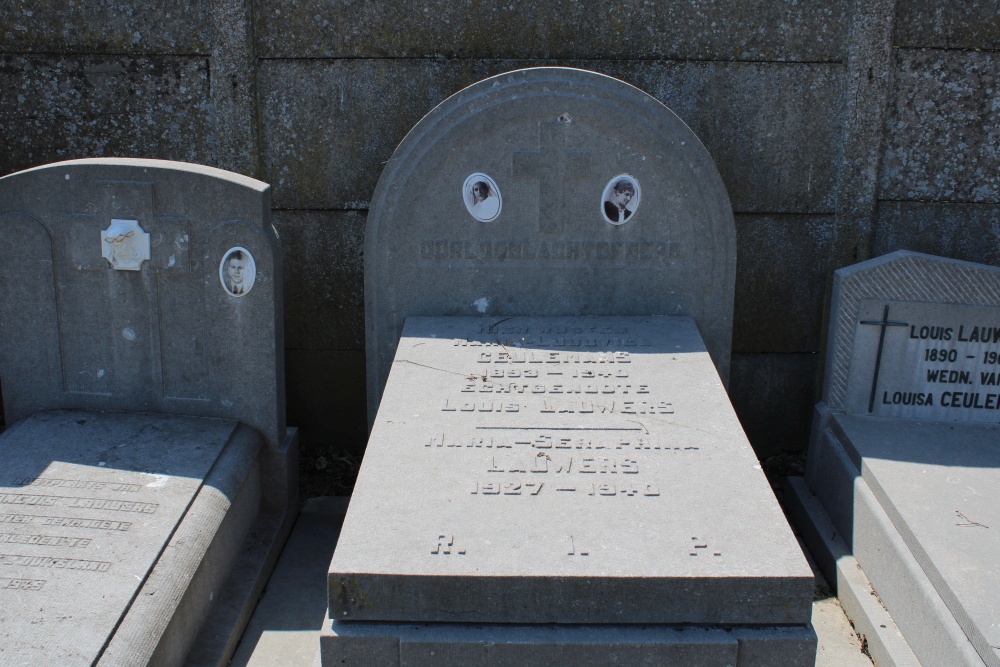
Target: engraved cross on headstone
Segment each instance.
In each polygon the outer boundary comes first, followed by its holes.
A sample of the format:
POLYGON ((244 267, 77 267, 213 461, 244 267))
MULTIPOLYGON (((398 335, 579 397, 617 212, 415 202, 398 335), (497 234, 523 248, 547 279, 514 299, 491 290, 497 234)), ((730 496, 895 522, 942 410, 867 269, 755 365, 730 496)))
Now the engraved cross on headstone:
POLYGON ((875 365, 872 382, 868 410, 869 414, 873 412, 884 344, 886 328, 892 326, 908 326, 908 323, 902 322, 896 322, 888 320, 889 310, 889 304, 884 305, 883 318, 877 321, 873 320, 860 320, 858 324, 880 326, 880 332, 875 365))
POLYGON ((63 354, 64 382, 67 391, 93 393, 137 392, 154 396, 202 398, 207 379, 207 368, 201 348, 204 330, 173 331, 181 318, 171 316, 179 309, 191 310, 204 309, 204 282, 201 273, 193 270, 189 221, 184 217, 159 214, 154 183, 148 180, 94 180, 96 190, 85 210, 70 212, 56 280, 62 295, 58 308, 63 354), (113 218, 134 219, 150 235, 151 255, 138 271, 116 271, 102 254, 102 230, 107 228, 113 218), (108 351, 101 368, 91 368, 94 347, 108 351))
POLYGON ((573 130, 572 121, 561 117, 557 120, 539 122, 539 151, 514 151, 512 158, 513 177, 538 179, 538 231, 545 233, 560 233, 563 228, 567 203, 567 180, 580 179, 590 176, 591 152, 566 149, 567 141, 573 130))

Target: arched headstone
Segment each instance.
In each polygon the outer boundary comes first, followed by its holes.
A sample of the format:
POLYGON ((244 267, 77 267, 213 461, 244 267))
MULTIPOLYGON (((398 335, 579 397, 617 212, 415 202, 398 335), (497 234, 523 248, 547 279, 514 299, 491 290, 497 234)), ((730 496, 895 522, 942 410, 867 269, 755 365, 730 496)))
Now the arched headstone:
POLYGON ((366 231, 365 262, 366 335, 369 393, 369 420, 373 420, 405 318, 414 315, 560 316, 569 315, 637 316, 692 315, 724 383, 728 379, 735 272, 735 232, 729 198, 712 159, 695 134, 661 102, 625 82, 589 71, 561 68, 537 68, 506 73, 474 84, 440 103, 411 130, 390 159, 373 196, 366 231), (476 202, 475 187, 483 190, 484 200, 476 202))

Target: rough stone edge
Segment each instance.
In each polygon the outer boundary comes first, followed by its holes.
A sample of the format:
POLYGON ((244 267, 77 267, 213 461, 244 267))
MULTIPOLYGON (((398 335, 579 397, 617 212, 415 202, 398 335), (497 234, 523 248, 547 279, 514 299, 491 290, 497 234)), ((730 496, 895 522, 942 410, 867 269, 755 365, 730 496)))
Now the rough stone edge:
MULTIPOLYGON (((728 334, 720 350, 712 350, 722 357, 716 365, 724 385, 728 388, 730 361, 732 350, 732 312, 735 295, 736 234, 733 213, 727 190, 713 159, 695 132, 678 116, 664 104, 638 87, 611 76, 583 69, 567 67, 533 67, 514 70, 488 77, 462 89, 443 100, 412 127, 395 149, 380 177, 371 199, 365 228, 364 259, 365 335, 369 431, 373 424, 388 375, 388 368, 383 371, 379 353, 379 333, 374 328, 380 301, 386 296, 377 292, 375 274, 380 273, 377 237, 381 233, 383 209, 394 209, 398 188, 389 186, 398 180, 400 165, 420 154, 428 137, 440 133, 439 126, 449 120, 460 108, 474 106, 480 97, 495 95, 497 89, 510 90, 552 73, 575 73, 581 84, 597 85, 599 81, 635 95, 633 110, 650 107, 667 113, 689 132, 691 149, 702 153, 703 164, 712 167, 704 172, 705 181, 715 180, 706 187, 717 189, 722 196, 729 219, 726 242, 734 259, 733 275, 721 277, 725 288, 722 299, 728 303, 728 334)), ((393 335, 397 344, 402 332, 404 315, 393 335)))
POLYGON ((831 303, 823 393, 823 401, 833 412, 844 412, 855 326, 861 301, 867 299, 910 301, 925 301, 950 304, 963 303, 986 305, 1000 303, 1000 268, 909 251, 901 250, 835 271, 831 303), (967 285, 961 291, 951 286, 961 281, 967 285), (920 283, 913 278, 914 274, 919 274, 920 283))
MULTIPOLYGON (((184 664, 190 667, 223 667, 229 663, 265 589, 275 568, 297 518, 297 484, 287 483, 284 487, 291 492, 284 507, 268 507, 265 497, 262 501, 259 515, 246 540, 246 545, 233 562, 228 577, 216 597, 209 615, 198 634, 184 664)), ((282 451, 287 452, 286 467, 289 473, 297 477, 298 467, 298 431, 293 426, 288 432, 282 451)))
POLYGON ((788 483, 792 493, 785 497, 790 517, 801 534, 823 575, 834 587, 841 604, 855 631, 867 645, 868 654, 879 667, 921 667, 889 613, 878 601, 866 576, 850 552, 818 500, 808 488, 803 477, 788 477, 788 483))

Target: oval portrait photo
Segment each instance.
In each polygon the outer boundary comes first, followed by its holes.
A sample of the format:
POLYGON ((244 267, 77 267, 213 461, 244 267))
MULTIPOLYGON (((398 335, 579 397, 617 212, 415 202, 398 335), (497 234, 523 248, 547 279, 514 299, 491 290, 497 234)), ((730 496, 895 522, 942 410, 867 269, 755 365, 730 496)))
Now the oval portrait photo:
POLYGON ((241 247, 235 247, 227 251, 220 264, 219 271, 220 279, 223 286, 230 295, 238 297, 246 295, 252 288, 255 281, 256 273, 255 261, 249 251, 241 247))
POLYGON ((603 191, 601 204, 604 217, 607 222, 619 226, 629 220, 639 206, 641 193, 637 180, 628 174, 621 174, 610 180, 603 191))
POLYGON ((502 196, 493 178, 481 173, 472 173, 465 181, 463 185, 463 196, 465 204, 470 214, 479 221, 488 222, 497 218, 501 212, 502 204, 502 196))

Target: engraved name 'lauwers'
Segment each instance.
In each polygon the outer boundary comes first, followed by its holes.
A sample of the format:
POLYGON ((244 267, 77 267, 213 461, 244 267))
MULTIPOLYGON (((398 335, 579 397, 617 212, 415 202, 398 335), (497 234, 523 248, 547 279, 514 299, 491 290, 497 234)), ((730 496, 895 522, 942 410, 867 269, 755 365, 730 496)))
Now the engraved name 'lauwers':
POLYGON ((575 401, 543 400, 540 404, 522 403, 507 400, 501 401, 468 401, 445 399, 441 412, 516 412, 533 407, 541 414, 624 414, 628 415, 649 414, 673 414, 673 407, 670 402, 662 401, 603 401, 589 400, 575 401))
POLYGON ((97 561, 47 556, 34 556, 15 554, 6 554, 0 553, 0 565, 23 567, 50 568, 102 572, 107 572, 113 564, 105 561, 97 561))
POLYGON ((155 513, 159 506, 157 503, 150 503, 109 499, 23 494, 0 493, 0 505, 22 505, 48 507, 62 506, 76 508, 124 512, 155 513))

